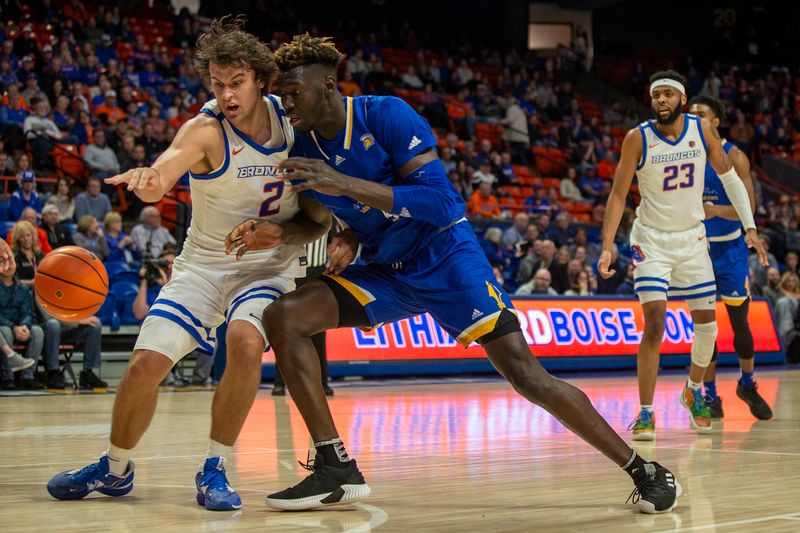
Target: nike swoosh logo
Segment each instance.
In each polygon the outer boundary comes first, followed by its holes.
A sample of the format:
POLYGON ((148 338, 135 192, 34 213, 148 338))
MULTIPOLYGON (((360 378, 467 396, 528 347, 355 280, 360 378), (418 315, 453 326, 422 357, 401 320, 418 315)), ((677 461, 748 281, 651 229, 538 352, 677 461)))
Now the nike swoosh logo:
POLYGON ((706 236, 701 236, 700 238, 699 236, 697 240, 700 241, 706 238, 704 237, 706 236))
POLYGON ((652 145, 648 145, 649 149, 652 149, 659 144, 661 143, 656 143, 652 145))
POLYGON ((237 150, 238 149, 234 149, 232 152, 232 155, 237 155, 245 148, 243 147, 242 147, 237 150))

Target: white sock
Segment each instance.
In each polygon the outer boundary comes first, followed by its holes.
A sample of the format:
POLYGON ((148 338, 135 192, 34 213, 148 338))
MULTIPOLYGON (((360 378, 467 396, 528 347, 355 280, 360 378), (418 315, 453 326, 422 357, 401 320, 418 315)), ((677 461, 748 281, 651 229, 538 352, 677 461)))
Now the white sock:
POLYGON ((647 411, 651 413, 653 412, 653 406, 651 405, 641 405, 641 410, 643 410, 647 411))
POLYGON ((206 455, 206 458, 215 457, 221 457, 226 458, 233 454, 234 446, 227 446, 216 441, 212 439, 209 439, 209 443, 206 455))
POLYGON ((107 451, 107 455, 109 462, 109 472, 117 476, 122 476, 127 470, 129 460, 132 450, 117 447, 110 443, 107 451))
POLYGON ((701 382, 693 382, 691 379, 687 379, 687 387, 691 388, 692 390, 696 390, 700 388, 702 384, 701 382))

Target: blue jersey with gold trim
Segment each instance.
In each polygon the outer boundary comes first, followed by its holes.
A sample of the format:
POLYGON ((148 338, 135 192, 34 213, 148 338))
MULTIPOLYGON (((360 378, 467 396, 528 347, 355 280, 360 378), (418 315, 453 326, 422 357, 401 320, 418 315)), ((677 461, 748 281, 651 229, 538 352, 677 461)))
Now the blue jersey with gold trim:
MULTIPOLYGON (((415 156, 436 147, 436 140, 427 122, 402 100, 391 96, 345 97, 346 126, 334 139, 326 140, 316 133, 296 134, 295 144, 290 155, 320 159, 336 170, 346 175, 391 186, 414 185, 427 185, 451 199, 446 208, 445 218, 453 223, 465 217, 465 203, 443 172, 439 175, 423 173, 403 178, 397 171, 415 156)), ((319 202, 327 207, 350 227, 362 244, 362 259, 368 262, 390 264, 406 261, 416 256, 429 245, 442 229, 428 222, 410 216, 394 215, 368 206, 347 196, 332 196, 312 191, 306 191, 319 202)))
MULTIPOLYGON (((705 174, 705 185, 703 199, 704 203, 711 203, 715 205, 730 206, 731 202, 718 175, 711 165, 707 162, 705 174)), ((742 227, 741 221, 737 220, 730 220, 719 217, 714 217, 709 219, 704 220, 707 236, 712 237, 724 236, 734 232, 742 227)), ((723 144, 723 149, 727 155, 735 145, 726 140, 723 144)))

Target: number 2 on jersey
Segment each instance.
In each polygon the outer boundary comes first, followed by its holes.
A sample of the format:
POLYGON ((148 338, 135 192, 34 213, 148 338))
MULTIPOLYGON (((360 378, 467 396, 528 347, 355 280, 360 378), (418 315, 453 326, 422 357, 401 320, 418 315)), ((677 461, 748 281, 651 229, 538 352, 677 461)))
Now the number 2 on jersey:
POLYGON ((263 192, 269 196, 262 202, 259 213, 259 217, 265 217, 277 214, 280 210, 280 204, 273 207, 273 205, 280 200, 284 191, 284 182, 280 181, 276 182, 272 182, 264 184, 263 192))
POLYGON ((669 191, 676 190, 679 188, 691 188, 694 184, 695 163, 686 163, 680 166, 676 165, 668 166, 664 168, 665 175, 663 183, 663 191, 669 191), (681 177, 684 180, 673 184, 673 181, 681 177))

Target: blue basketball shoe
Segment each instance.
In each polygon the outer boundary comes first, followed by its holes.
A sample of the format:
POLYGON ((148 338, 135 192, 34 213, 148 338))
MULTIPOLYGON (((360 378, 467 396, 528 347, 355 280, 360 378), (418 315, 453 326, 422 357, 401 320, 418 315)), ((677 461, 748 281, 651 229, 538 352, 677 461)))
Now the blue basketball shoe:
POLYGON ((104 453, 98 462, 79 470, 65 471, 54 476, 47 484, 47 489, 50 495, 59 500, 70 500, 81 499, 95 491, 108 496, 122 496, 127 494, 133 489, 134 469, 134 463, 129 460, 126 472, 120 477, 109 472, 109 464, 107 454, 104 453))
POLYGON ((231 487, 226 476, 223 457, 211 457, 206 459, 198 470, 196 477, 197 492, 196 499, 197 503, 212 511, 227 511, 240 509, 242 505, 241 498, 231 487))

